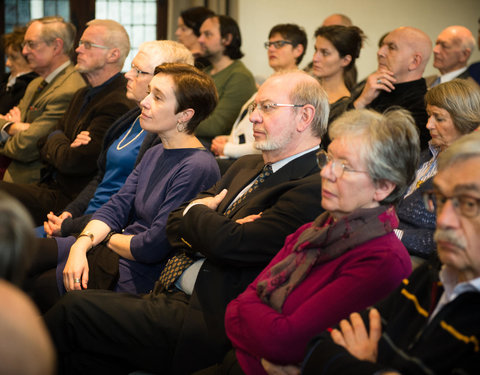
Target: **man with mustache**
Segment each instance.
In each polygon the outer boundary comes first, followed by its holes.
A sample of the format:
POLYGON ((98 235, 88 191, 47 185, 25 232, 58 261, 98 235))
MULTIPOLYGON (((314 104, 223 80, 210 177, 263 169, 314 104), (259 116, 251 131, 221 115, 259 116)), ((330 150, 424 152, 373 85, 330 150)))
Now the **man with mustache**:
MULTIPOLYGON (((431 209, 436 208, 437 226, 435 237, 437 244, 438 258, 432 259, 416 269, 409 279, 404 281, 397 291, 371 309, 358 313, 351 314, 350 319, 341 321, 338 328, 320 336, 310 350, 303 365, 302 374, 404 374, 480 374, 480 152, 480 133, 476 132, 461 138, 438 157, 438 175, 434 179, 434 190, 425 196, 426 205, 431 209)), ((265 362, 266 370, 271 374, 294 369, 294 366, 275 366, 265 362)))

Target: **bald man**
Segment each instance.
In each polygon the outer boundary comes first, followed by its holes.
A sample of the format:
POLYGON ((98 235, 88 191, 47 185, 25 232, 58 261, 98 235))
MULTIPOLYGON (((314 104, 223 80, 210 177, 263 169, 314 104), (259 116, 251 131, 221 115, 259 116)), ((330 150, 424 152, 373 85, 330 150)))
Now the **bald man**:
POLYGON ((430 136, 426 126, 428 118, 425 108, 424 97, 427 90, 426 82, 422 77, 431 53, 431 41, 427 34, 420 30, 412 27, 400 27, 390 32, 384 39, 377 53, 378 69, 368 77, 363 89, 357 90, 361 94, 352 95, 352 108, 370 108, 382 112, 393 106, 399 106, 410 111, 419 130, 422 149, 427 148, 430 136))
POLYGON ((341 14, 333 14, 329 16, 323 21, 322 27, 323 26, 341 25, 346 26, 352 26, 353 24, 351 20, 348 16, 341 14))
POLYGON ((467 79, 471 76, 467 69, 467 63, 475 47, 475 39, 469 29, 462 26, 449 26, 438 35, 435 46, 433 50, 434 59, 433 66, 439 70, 440 75, 434 75, 426 78, 428 88, 433 87, 438 84, 447 82, 456 78, 467 79))

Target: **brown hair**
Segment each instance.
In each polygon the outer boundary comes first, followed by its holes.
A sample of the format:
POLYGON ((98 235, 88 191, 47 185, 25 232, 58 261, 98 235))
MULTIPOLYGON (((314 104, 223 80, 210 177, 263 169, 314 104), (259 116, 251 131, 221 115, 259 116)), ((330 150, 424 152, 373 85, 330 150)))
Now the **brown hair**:
POLYGON ((191 65, 180 63, 165 63, 155 67, 155 75, 159 74, 163 74, 171 77, 174 83, 174 91, 177 103, 176 113, 190 108, 194 110, 194 115, 187 124, 186 131, 188 134, 192 134, 199 123, 208 117, 217 105, 218 99, 217 91, 214 83, 211 77, 191 65))

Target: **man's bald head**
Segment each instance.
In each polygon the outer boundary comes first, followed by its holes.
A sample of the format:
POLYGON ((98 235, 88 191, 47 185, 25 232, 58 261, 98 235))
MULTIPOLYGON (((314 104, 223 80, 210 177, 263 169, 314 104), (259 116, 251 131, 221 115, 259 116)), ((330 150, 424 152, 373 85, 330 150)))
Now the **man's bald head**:
POLYGON ((343 26, 352 26, 353 24, 351 20, 348 16, 341 14, 333 14, 324 19, 322 26, 342 25, 343 26))
POLYGON ((419 29, 412 27, 401 27, 392 31, 384 38, 383 43, 378 52, 378 57, 379 69, 385 68, 393 72, 396 78, 398 83, 411 81, 419 79, 423 76, 424 71, 431 53, 431 41, 427 34, 419 29))
POLYGON ((470 30, 465 27, 456 25, 457 26, 450 26, 445 29, 438 35, 435 46, 433 50, 434 54, 434 67, 438 69, 442 75, 462 68, 466 66, 469 58, 475 47, 475 39, 470 30))

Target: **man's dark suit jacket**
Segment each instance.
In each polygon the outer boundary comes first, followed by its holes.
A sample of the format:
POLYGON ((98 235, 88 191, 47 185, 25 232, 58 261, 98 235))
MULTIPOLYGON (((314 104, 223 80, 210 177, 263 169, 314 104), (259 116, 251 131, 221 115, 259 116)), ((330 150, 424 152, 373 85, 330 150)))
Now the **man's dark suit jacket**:
POLYGON ((81 89, 76 92, 67 110, 54 131, 38 141, 41 156, 45 166, 43 180, 37 184, 14 184, 0 181, 0 190, 4 190, 18 199, 24 204, 31 214, 36 225, 41 225, 50 210, 56 212, 62 209, 77 196, 90 180, 95 176, 97 169, 97 159, 101 150, 104 134, 115 120, 137 104, 126 98, 126 80, 123 75, 117 74, 87 103, 81 112, 82 106, 89 91, 87 87, 81 89), (81 131, 89 131, 91 140, 88 144, 75 148, 69 147, 81 131))
POLYGON ((192 247, 187 250, 192 253, 201 252, 206 258, 198 275, 179 338, 173 362, 173 373, 187 374, 206 367, 222 359, 230 345, 226 336, 224 326, 224 316, 227 303, 241 293, 282 247, 286 236, 305 223, 312 221, 323 211, 321 207, 321 180, 315 156, 315 150, 292 161, 271 176, 227 217, 223 215, 228 206, 241 190, 260 173, 264 163, 261 155, 246 156, 238 160, 215 186, 197 198, 214 196, 226 188, 228 193, 215 212, 203 205, 194 205, 183 217, 183 212, 188 203, 171 213, 167 225, 167 236, 176 249, 185 248, 182 238, 192 247), (250 215, 262 213, 261 218, 253 222, 240 225, 234 221, 250 215))

